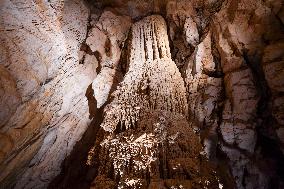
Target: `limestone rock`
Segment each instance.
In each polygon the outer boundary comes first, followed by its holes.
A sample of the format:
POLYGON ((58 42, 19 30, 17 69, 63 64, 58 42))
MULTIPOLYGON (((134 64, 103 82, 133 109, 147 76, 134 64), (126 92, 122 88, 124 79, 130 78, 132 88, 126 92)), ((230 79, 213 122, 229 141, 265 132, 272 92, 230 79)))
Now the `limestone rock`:
POLYGON ((120 81, 122 76, 119 74, 117 70, 109 68, 105 67, 107 68, 102 69, 102 70, 93 82, 92 85, 92 87, 94 91, 94 96, 97 102, 97 108, 99 108, 105 104, 105 103, 108 99, 110 92, 113 91, 115 85, 120 81))
POLYGON ((97 103, 97 108, 102 107, 108 99, 109 95, 116 86, 121 79, 121 74, 119 70, 118 71, 118 66, 123 45, 125 41, 129 31, 131 22, 130 18, 126 16, 119 16, 109 11, 104 11, 97 23, 93 27, 86 41, 93 53, 98 52, 100 57, 100 62, 102 69, 97 78, 93 81, 92 86, 97 103))
POLYGON ((86 44, 89 46, 92 51, 92 52, 96 52, 96 51, 101 54, 101 56, 105 54, 105 45, 107 38, 107 37, 104 32, 99 29, 100 28, 94 27, 93 27, 90 32, 89 31, 88 38, 86 40, 86 44), (98 40, 99 39, 101 40, 98 40))
MULTIPOLYGON (((170 59, 169 44, 167 39, 166 24, 161 16, 151 16, 143 19, 133 25, 129 67, 124 79, 114 93, 113 101, 106 107, 104 120, 100 127, 106 132, 102 140, 96 140, 95 145, 90 152, 90 156, 98 156, 99 161, 95 162, 98 166, 98 174, 94 180, 91 188, 101 188, 104 184, 110 188, 114 188, 114 181, 118 180, 118 188, 141 188, 172 187, 182 186, 186 188, 190 188, 196 186, 202 187, 212 185, 210 186, 217 189, 218 183, 217 176, 212 171, 208 163, 205 159, 199 158, 195 155, 201 153, 201 147, 198 138, 188 124, 185 116, 187 112, 186 93, 182 78, 174 62, 170 59), (207 166, 208 170, 201 169, 207 166), (115 170, 111 173, 111 167, 115 170), (93 152, 94 148, 98 151, 93 152)), ((87 162, 93 162, 89 160, 95 157, 89 157, 87 162)))
POLYGON ((188 125, 184 116, 180 114, 173 113, 168 111, 153 111, 141 117, 135 130, 129 130, 125 132, 121 132, 115 136, 113 135, 107 135, 101 143, 102 149, 98 152, 100 155, 99 174, 94 180, 91 188, 99 188, 106 185, 114 189, 114 178, 119 178, 118 188, 141 188, 172 187, 184 186, 185 188, 210 186, 213 188, 218 188, 218 181, 213 175, 212 167, 204 160, 195 157, 200 152, 201 148, 197 137, 188 125), (109 172, 112 165, 114 168, 114 173, 109 172), (204 167, 205 169, 199 168, 204 167))
POLYGON ((1 100, 10 101, 10 119, 2 126, 0 143, 6 146, 1 148, 0 177, 1 187, 8 188, 13 184, 17 188, 45 188, 49 183, 60 171, 60 165, 64 159, 70 152, 75 143, 79 140, 89 123, 89 112, 85 92, 95 76, 95 67, 92 63, 80 64, 78 55, 79 49, 87 33, 88 9, 82 2, 77 0, 65 2, 61 1, 59 5, 54 2, 38 2, 26 1, 22 3, 9 1, 1 2, 1 23, 2 33, 0 37, 2 42, 1 51, 1 71, 3 65, 9 74, 1 74, 1 85, 5 91, 6 97, 1 95, 1 100), (13 78, 7 78, 9 82, 4 82, 4 77, 9 75, 13 78), (9 89, 4 85, 11 83, 9 89), (51 8, 56 4, 57 8, 51 8), (23 103, 19 104, 21 98, 23 103), (16 80, 16 85, 12 83, 16 80), (17 105, 17 110, 13 106, 17 105))
POLYGON ((17 91, 16 87, 16 83, 14 80, 13 76, 1 65, 0 66, 0 92, 0 107, 2 107, 0 111, 0 127, 2 127, 9 119, 15 112, 17 108, 21 102, 20 94, 17 91))
POLYGON ((267 81, 270 88, 275 91, 283 91, 283 82, 284 76, 283 72, 284 68, 284 43, 282 42, 277 42, 279 43, 272 44, 266 47, 264 51, 264 54, 262 60, 263 64, 263 70, 267 81))
POLYGON ((196 24, 192 19, 193 18, 189 17, 185 19, 184 28, 184 30, 186 38, 187 43, 193 46, 196 46, 198 44, 199 40, 199 35, 198 30, 196 24))
MULTIPOLYGON (((284 145, 283 144, 284 139, 282 129, 283 131, 284 123, 284 110, 283 108, 284 98, 283 94, 281 94, 284 90, 283 86, 284 74, 284 59, 283 42, 279 41, 275 43, 267 46, 264 51, 264 54, 262 58, 262 67, 264 72, 265 78, 269 87, 271 90, 272 112, 272 116, 275 118, 277 127, 278 127, 276 131, 278 137, 282 144, 280 145, 284 145)), ((284 151, 284 147, 281 147, 282 152, 284 151)))
POLYGON ((222 79, 218 78, 210 77, 208 73, 212 73, 216 71, 216 65, 213 59, 211 48, 211 36, 209 32, 205 39, 196 47, 195 51, 192 55, 185 69, 186 78, 185 79, 187 86, 187 92, 191 119, 196 120, 200 123, 207 122, 207 123, 212 122, 212 114, 217 107, 217 102, 221 93, 221 87, 222 79))
POLYGON ((119 121, 127 129, 133 126, 145 109, 151 109, 168 110, 181 113, 185 113, 186 109, 185 88, 181 85, 182 79, 180 74, 174 62, 170 60, 169 44, 167 36, 165 23, 161 16, 152 16, 144 19, 143 22, 138 22, 133 25, 132 32, 133 39, 131 43, 129 71, 125 76, 123 81, 115 92, 113 102, 109 105, 105 120, 102 125, 105 131, 113 132, 116 128, 119 121))

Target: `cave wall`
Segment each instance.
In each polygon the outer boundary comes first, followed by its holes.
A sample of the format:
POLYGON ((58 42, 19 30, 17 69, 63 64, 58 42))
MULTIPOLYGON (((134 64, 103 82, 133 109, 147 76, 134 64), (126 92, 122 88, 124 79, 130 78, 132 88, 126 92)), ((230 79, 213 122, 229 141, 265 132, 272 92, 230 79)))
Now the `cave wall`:
POLYGON ((69 154, 77 140, 82 136, 90 121, 88 103, 85 93, 88 87, 96 75, 96 59, 90 59, 79 65, 81 43, 85 40, 87 33, 88 19, 90 11, 82 1, 53 1, 49 2, 41 1, 1 1, 1 80, 1 121, 0 154, 1 164, 0 172, 1 187, 8 188, 15 184, 17 178, 16 188, 41 188, 47 185, 53 177, 60 173, 60 165, 64 158, 69 154))
POLYGON ((284 98, 283 94, 284 68, 284 6, 281 0, 240 0, 187 1, 183 0, 155 1, 120 0, 104 1, 61 0, 55 1, 13 1, 5 0, 0 2, 1 32, 0 63, 0 186, 6 188, 12 187, 21 188, 45 188, 61 171, 61 163, 68 157, 76 143, 96 118, 95 109, 104 107, 110 100, 110 95, 122 79, 129 63, 128 40, 134 37, 129 35, 132 24, 149 15, 156 14, 162 15, 166 21, 172 57, 180 71, 184 80, 187 93, 189 123, 198 132, 208 158, 230 168, 227 173, 234 177, 236 188, 283 188, 283 177, 284 130, 284 98), (95 97, 95 104, 91 104, 89 100, 90 95, 95 97), (94 89, 94 94, 87 93, 88 87, 94 89))

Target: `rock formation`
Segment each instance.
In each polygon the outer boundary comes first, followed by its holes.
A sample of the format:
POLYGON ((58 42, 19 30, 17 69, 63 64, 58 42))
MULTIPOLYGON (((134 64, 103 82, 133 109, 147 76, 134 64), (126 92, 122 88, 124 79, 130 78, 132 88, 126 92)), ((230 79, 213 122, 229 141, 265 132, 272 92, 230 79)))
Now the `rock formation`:
POLYGON ((1 97, 0 166, 0 176, 1 188, 15 187, 20 188, 40 188, 47 187, 48 183, 60 172, 60 164, 71 151, 76 142, 82 135, 90 122, 88 103, 85 94, 87 88, 95 76, 95 62, 85 62, 85 64, 79 64, 79 51, 81 44, 84 40, 87 32, 88 18, 89 11, 82 1, 70 1, 62 3, 53 1, 48 3, 41 1, 5 1, 0 2, 1 32, 0 38, 1 44, 1 97))
POLYGON ((218 188, 219 185, 217 177, 211 169, 205 171, 206 161, 202 162, 201 154, 201 145, 197 136, 189 125, 185 116, 187 112, 186 92, 183 80, 177 67, 171 59, 166 24, 161 16, 151 16, 143 19, 132 26, 132 40, 130 44, 130 60, 128 70, 123 80, 113 94, 113 100, 105 109, 105 113, 104 120, 101 126, 106 133, 102 141, 96 141, 96 144, 90 152, 88 163, 92 163, 92 156, 99 156, 98 162, 93 163, 97 165, 98 173, 93 183, 91 188, 160 188, 166 187, 170 188, 177 187, 182 188, 205 187, 218 188))
POLYGON ((80 188, 119 187, 129 188, 146 186, 154 188, 158 186, 188 188, 216 187, 246 189, 258 188, 263 189, 284 188, 284 98, 283 91, 284 72, 284 6, 281 0, 139 0, 39 0, 33 1, 1 0, 0 6, 0 188, 80 188))

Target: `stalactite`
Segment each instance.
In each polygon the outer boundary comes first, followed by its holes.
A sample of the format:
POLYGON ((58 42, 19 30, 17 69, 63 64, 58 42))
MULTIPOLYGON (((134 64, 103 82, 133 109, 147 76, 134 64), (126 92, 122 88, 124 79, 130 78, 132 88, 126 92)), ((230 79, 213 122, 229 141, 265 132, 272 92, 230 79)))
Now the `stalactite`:
POLYGON ((114 94, 114 99, 107 109, 106 113, 106 117, 102 125, 105 130, 111 132, 115 130, 118 123, 128 129, 132 126, 134 126, 142 112, 149 109, 152 110, 165 110, 185 114, 187 111, 186 106, 185 90, 182 77, 174 62, 170 58, 170 54, 168 38, 166 31, 166 25, 162 17, 158 16, 151 16, 137 23, 133 26, 132 31, 134 37, 131 44, 130 62, 129 69, 124 79, 114 94))
MULTIPOLYGON (((162 183, 165 186, 170 188, 178 186, 190 188, 197 183, 200 185, 208 185, 209 181, 216 186, 216 179, 208 174, 204 178, 200 176, 199 157, 201 150, 201 146, 198 138, 190 127, 186 119, 187 111, 186 90, 184 86, 184 82, 176 65, 171 59, 169 44, 165 22, 161 16, 150 16, 134 24, 132 28, 132 40, 130 44, 130 62, 128 71, 117 89, 113 94, 113 100, 105 109, 104 121, 101 125, 103 130, 107 131, 103 141, 100 142, 102 150, 98 153, 101 159, 100 165, 98 170, 99 174, 94 181, 95 188, 106 187, 106 186, 113 187, 114 181, 110 182, 109 175, 113 175, 119 188, 156 188, 162 183), (114 174, 110 172, 112 166, 114 170, 114 174), (190 180, 186 179, 190 176, 190 180)), ((91 148, 90 156, 97 155, 91 148)), ((88 162, 92 162, 92 157, 88 157, 88 162)))

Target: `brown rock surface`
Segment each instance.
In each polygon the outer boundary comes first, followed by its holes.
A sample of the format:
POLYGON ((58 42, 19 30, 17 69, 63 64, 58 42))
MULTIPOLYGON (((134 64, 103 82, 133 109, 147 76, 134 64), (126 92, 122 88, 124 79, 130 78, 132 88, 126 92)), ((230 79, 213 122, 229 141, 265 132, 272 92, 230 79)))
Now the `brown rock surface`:
POLYGON ((189 125, 184 114, 187 114, 186 93, 182 78, 175 64, 170 58, 169 46, 166 29, 166 24, 161 16, 151 16, 143 19, 132 26, 132 39, 131 44, 129 69, 120 85, 114 93, 114 100, 106 107, 104 120, 100 126, 106 132, 103 139, 97 140, 95 146, 91 149, 88 163, 92 163, 91 156, 100 156, 92 162, 97 166, 98 174, 92 183, 91 188, 102 188, 106 186, 109 188, 127 188, 164 188, 168 187, 173 188, 177 187, 182 188, 205 187, 218 188, 219 182, 217 175, 210 167, 208 162, 201 157, 201 145, 197 136, 189 125), (208 165, 207 170, 203 170, 204 167, 208 165))
POLYGON ((0 6, 0 188, 48 188, 103 188, 142 188, 146 186, 150 188, 217 188, 259 189, 284 188, 284 70, 284 6, 282 0, 153 0, 75 0, 23 1, 1 0, 0 6), (94 157, 92 166, 85 165, 89 149, 95 144, 90 152, 94 157), (124 166, 124 159, 130 164, 124 166), (210 170, 216 167, 216 173, 210 170))
POLYGON ((15 178, 18 178, 15 188, 44 188, 60 171, 60 164, 71 151, 73 146, 86 129, 89 121, 89 112, 85 95, 86 89, 91 83, 95 75, 93 63, 79 64, 78 52, 81 44, 85 38, 87 30, 88 8, 80 1, 72 1, 64 2, 64 6, 53 7, 53 3, 59 6, 58 2, 27 1, 19 2, 5 0, 1 2, 1 44, 5 44, 1 48, 1 84, 4 94, 1 98, 1 103, 8 104, 0 108, 10 112, 1 113, 1 134, 0 142, 1 146, 0 179, 1 187, 7 188, 15 184, 15 178))

